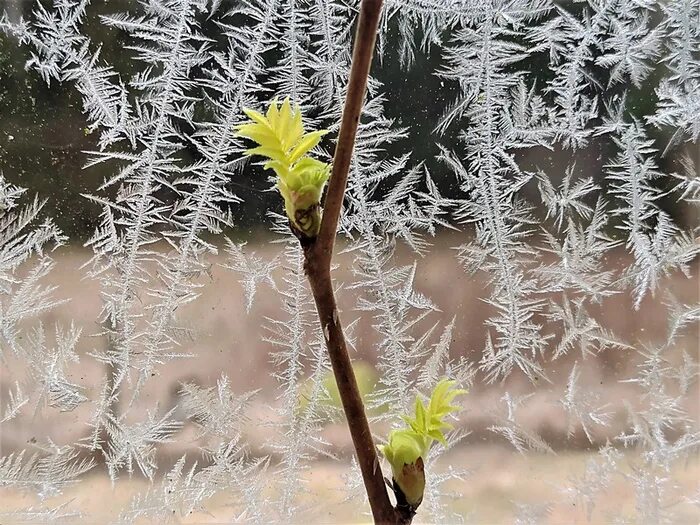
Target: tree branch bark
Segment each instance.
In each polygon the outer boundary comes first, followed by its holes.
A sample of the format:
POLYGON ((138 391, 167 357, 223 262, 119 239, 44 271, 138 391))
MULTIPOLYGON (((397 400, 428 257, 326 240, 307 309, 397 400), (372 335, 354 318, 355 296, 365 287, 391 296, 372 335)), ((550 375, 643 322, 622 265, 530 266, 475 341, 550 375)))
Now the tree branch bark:
POLYGON ((331 176, 326 195, 319 235, 314 239, 299 237, 305 253, 305 269, 311 287, 333 370, 375 523, 388 524, 409 524, 413 514, 400 507, 394 509, 389 498, 378 456, 352 366, 337 308, 330 271, 331 261, 358 125, 363 104, 382 6, 382 0, 362 0, 354 47, 349 81, 338 140, 334 155, 331 176))
POLYGON ((353 53, 350 74, 339 134, 332 165, 332 171, 323 207, 323 215, 319 233, 315 242, 317 255, 323 258, 323 264, 329 267, 344 196, 358 126, 364 99, 370 67, 374 51, 377 29, 381 12, 382 0, 362 0, 353 53))

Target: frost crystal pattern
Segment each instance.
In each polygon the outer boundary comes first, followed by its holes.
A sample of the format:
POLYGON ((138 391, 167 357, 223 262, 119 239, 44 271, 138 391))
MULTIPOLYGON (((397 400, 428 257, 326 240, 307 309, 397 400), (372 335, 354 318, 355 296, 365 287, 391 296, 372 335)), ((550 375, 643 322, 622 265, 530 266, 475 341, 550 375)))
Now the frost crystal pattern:
MULTIPOLYGON (((698 469, 698 293, 698 252, 700 185, 700 3, 696 0, 385 0, 374 66, 351 165, 333 275, 376 440, 398 426, 417 394, 427 394, 445 376, 470 392, 445 445, 435 446, 426 461, 427 485, 419 520, 434 522, 494 520, 477 497, 459 503, 477 469, 498 470, 504 465, 459 465, 456 456, 485 440, 509 447, 521 461, 556 462, 560 450, 581 446, 588 458, 539 501, 517 497, 508 503, 513 523, 554 523, 575 506, 589 522, 673 523, 698 517, 698 494, 681 481, 684 464, 698 469), (656 330, 629 329, 615 317, 616 309, 652 320, 656 330), (546 435, 527 418, 546 405, 556 428, 546 435), (613 510, 604 501, 617 491, 634 494, 632 504, 613 510), (413 115, 420 99, 432 110, 413 115)), ((131 486, 130 500, 111 517, 117 523, 180 523, 210 515, 233 522, 287 522, 326 518, 328 489, 312 482, 318 465, 340 465, 346 481, 335 501, 363 500, 358 470, 333 429, 347 430, 304 270, 302 253, 279 204, 260 211, 256 234, 241 240, 241 225, 267 188, 263 171, 244 156, 246 145, 235 134, 247 108, 262 109, 276 96, 301 105, 306 127, 331 131, 313 153, 330 163, 350 69, 352 37, 358 0, 124 0, 103 5, 87 0, 49 0, 9 10, 0 16, 0 45, 22 55, 28 75, 41 81, 48 92, 71 91, 91 146, 79 154, 86 171, 99 170, 103 182, 78 193, 101 214, 83 248, 49 217, 52 192, 37 193, 20 175, 0 179, 0 432, 20 434, 40 421, 61 421, 74 430, 5 441, 0 452, 0 490, 16 497, 0 519, 15 523, 91 521, 91 512, 79 498, 59 499, 106 472, 110 485, 131 486), (101 297, 89 320, 71 313, 72 290, 56 267, 70 246, 84 255, 73 271, 101 297), (241 385, 224 370, 203 371, 202 346, 212 346, 265 368, 265 381, 241 385), (241 311, 223 311, 212 328, 192 309, 215 310, 217 287, 234 290, 241 311), (193 366, 167 394, 158 381, 193 366)))

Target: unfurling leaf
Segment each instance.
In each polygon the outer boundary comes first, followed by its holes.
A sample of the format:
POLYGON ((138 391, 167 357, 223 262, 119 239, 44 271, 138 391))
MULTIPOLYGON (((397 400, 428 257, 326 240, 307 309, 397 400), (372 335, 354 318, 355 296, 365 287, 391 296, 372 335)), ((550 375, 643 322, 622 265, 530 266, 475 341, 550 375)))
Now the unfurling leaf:
POLYGON ((330 165, 307 155, 320 141, 328 130, 322 130, 306 133, 301 118, 301 111, 298 105, 292 106, 288 98, 279 107, 276 100, 272 101, 265 116, 251 109, 243 109, 250 121, 239 126, 236 135, 255 141, 259 146, 246 151, 246 155, 260 155, 269 159, 263 168, 274 170, 277 176, 277 187, 284 199, 286 212, 294 230, 306 237, 313 238, 317 235, 320 225, 320 201, 322 192, 330 172, 330 165))
POLYGON ((381 451, 391 465, 394 482, 400 488, 408 504, 414 509, 418 507, 422 501, 425 484, 425 479, 423 466, 431 445, 435 441, 446 443, 443 431, 453 427, 444 420, 452 412, 456 411, 460 408, 450 404, 456 396, 466 393, 466 390, 454 389, 455 381, 444 379, 437 384, 432 393, 427 408, 418 396, 415 402, 415 417, 405 416, 401 417, 409 427, 390 432, 387 445, 380 446, 381 451))

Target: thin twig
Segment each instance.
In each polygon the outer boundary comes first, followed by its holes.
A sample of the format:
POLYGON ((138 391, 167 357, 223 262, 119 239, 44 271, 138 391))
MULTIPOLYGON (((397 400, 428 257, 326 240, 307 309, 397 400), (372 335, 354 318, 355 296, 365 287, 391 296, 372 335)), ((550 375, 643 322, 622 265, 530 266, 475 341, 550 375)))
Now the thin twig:
POLYGON ((315 301, 340 396, 350 431, 375 523, 389 524, 410 523, 412 517, 392 506, 387 491, 378 456, 352 366, 337 308, 330 271, 331 261, 353 150, 375 44, 377 29, 381 12, 382 0, 362 0, 352 60, 351 70, 338 140, 334 155, 332 172, 325 200, 319 236, 306 242, 301 238, 305 256, 305 267, 315 301))
POLYGON ((381 10, 382 0, 362 0, 353 53, 350 75, 338 139, 334 155, 331 175, 323 207, 323 216, 319 233, 316 240, 318 255, 323 256, 323 264, 329 266, 336 235, 337 227, 343 202, 358 125, 363 104, 381 10))

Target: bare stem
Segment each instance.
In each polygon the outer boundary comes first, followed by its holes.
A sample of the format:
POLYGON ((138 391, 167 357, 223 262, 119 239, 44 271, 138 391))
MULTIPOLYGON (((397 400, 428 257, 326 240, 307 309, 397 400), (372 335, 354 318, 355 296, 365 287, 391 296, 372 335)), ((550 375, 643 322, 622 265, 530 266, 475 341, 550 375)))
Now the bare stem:
POLYGON ((334 157, 331 177, 326 195, 320 231, 315 239, 300 238, 305 253, 305 267, 314 298, 337 385, 353 442, 375 523, 389 524, 410 523, 413 515, 391 505, 378 456, 352 366, 338 312, 330 271, 331 259, 349 171, 358 125, 363 104, 381 10, 382 0, 362 0, 354 48, 350 75, 339 135, 334 157))
POLYGON ((347 182, 350 165, 354 148, 356 134, 363 105, 367 82, 375 44, 377 29, 381 12, 382 0, 362 0, 352 59, 351 69, 338 139, 334 155, 331 175, 324 202, 322 223, 316 241, 318 255, 323 257, 323 264, 329 267, 347 182))

